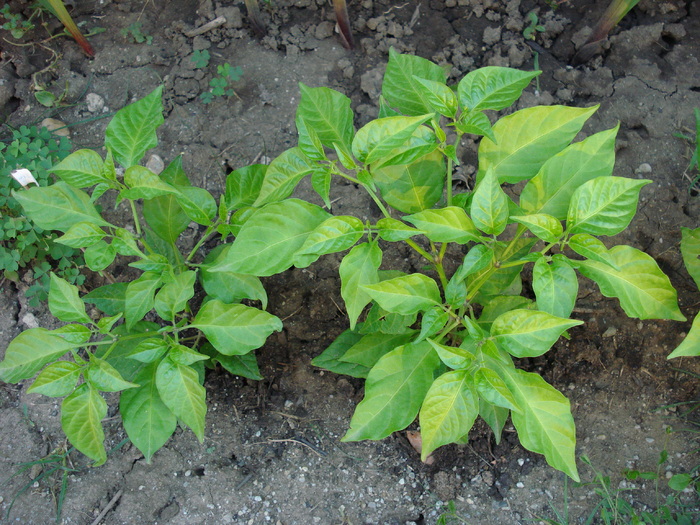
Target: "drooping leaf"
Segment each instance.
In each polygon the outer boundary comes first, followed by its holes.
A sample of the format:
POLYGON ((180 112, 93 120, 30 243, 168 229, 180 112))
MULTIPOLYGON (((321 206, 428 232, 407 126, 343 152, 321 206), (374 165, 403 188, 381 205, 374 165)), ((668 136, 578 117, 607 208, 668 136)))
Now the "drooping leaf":
POLYGON ((200 442, 203 441, 204 435, 205 417, 207 409, 205 400, 206 391, 199 381, 199 376, 196 370, 190 366, 178 364, 166 357, 158 364, 155 376, 156 387, 161 400, 174 415, 194 432, 200 442))
POLYGON ((9 383, 16 383, 23 379, 31 378, 44 366, 62 356, 71 349, 81 346, 63 338, 59 335, 42 328, 31 328, 21 333, 12 340, 5 351, 5 357, 0 363, 0 380, 9 383))
POLYGON ((423 446, 421 453, 421 458, 424 462, 432 451, 439 447, 456 441, 469 433, 479 412, 478 396, 466 370, 452 370, 441 375, 433 382, 424 399, 419 416, 423 446))
POLYGON ((596 261, 606 264, 617 270, 620 268, 614 262, 605 244, 597 238, 589 234, 574 234, 569 240, 568 245, 574 252, 587 258, 596 261))
POLYGON ((430 61, 418 56, 397 53, 392 47, 389 53, 389 59, 383 81, 381 95, 389 105, 405 115, 414 116, 422 115, 433 112, 429 97, 418 81, 416 77, 444 84, 446 80, 446 75, 443 69, 430 61))
POLYGON ((491 330, 491 334, 498 345, 515 357, 536 357, 547 352, 563 332, 572 327, 584 323, 581 321, 561 318, 543 311, 516 309, 503 314, 494 321, 491 330))
POLYGON ((653 258, 647 254, 629 246, 622 245, 611 248, 608 253, 619 271, 609 265, 592 260, 580 261, 573 261, 581 274, 596 282, 605 297, 618 297, 622 308, 629 317, 644 319, 668 319, 682 321, 686 320, 678 306, 676 290, 672 286, 668 277, 662 272, 653 258))
POLYGON ((354 363, 347 362, 340 359, 347 351, 364 336, 356 331, 349 329, 343 332, 319 355, 311 361, 312 365, 328 370, 335 373, 348 375, 353 377, 366 378, 370 368, 354 363))
POLYGON ((164 122, 162 100, 162 93, 163 87, 159 86, 147 96, 125 107, 118 111, 108 125, 105 132, 105 147, 111 151, 114 157, 125 169, 137 164, 147 151, 157 145, 156 129, 164 122))
POLYGON ((379 440, 398 430, 405 428, 416 417, 440 364, 437 354, 428 342, 424 341, 419 343, 406 345, 395 349, 382 357, 370 371, 365 384, 365 397, 358 405, 352 418, 349 429, 341 441, 353 441, 366 439, 379 440))
POLYGON ((367 284, 362 286, 362 290, 383 309, 389 312, 407 315, 426 310, 441 302, 440 293, 437 283, 432 279, 422 274, 415 273, 409 275, 388 279, 375 284, 367 284))
POLYGON ((94 466, 99 466, 106 461, 106 451, 104 445, 104 433, 101 423, 102 419, 107 416, 107 404, 98 391, 84 383, 62 401, 61 408, 61 426, 66 436, 76 449, 95 461, 94 466))
POLYGON ((213 346, 224 355, 242 355, 263 345, 268 336, 274 332, 282 330, 282 323, 276 316, 255 308, 239 304, 227 304, 215 299, 206 303, 198 312, 191 326, 202 331, 213 346))
POLYGON ((211 344, 205 344, 199 349, 211 358, 213 363, 218 363, 227 371, 232 374, 254 380, 262 380, 255 353, 251 351, 248 354, 227 356, 220 353, 211 344))
POLYGON ((340 263, 339 274, 341 281, 341 295, 345 303, 346 309, 350 322, 350 328, 354 330, 358 318, 362 311, 371 299, 363 287, 380 282, 377 272, 382 260, 382 251, 376 243, 365 242, 352 248, 340 263))
POLYGON ((457 98, 453 90, 444 83, 422 78, 414 75, 415 84, 414 88, 421 91, 424 101, 428 103, 433 111, 450 118, 454 118, 458 108, 458 103, 457 98))
POLYGON ((520 411, 516 400, 505 383, 496 372, 487 367, 480 367, 474 373, 473 378, 476 389, 480 397, 486 400, 489 404, 515 411, 520 411))
POLYGON ((686 356, 700 356, 700 315, 697 315, 694 319, 690 330, 682 342, 666 357, 669 359, 686 356))
POLYGON ((554 258, 550 264, 544 258, 537 261, 533 268, 533 277, 532 286, 536 296, 538 309, 558 317, 567 318, 571 315, 578 295, 578 280, 576 274, 572 267, 560 258, 554 258))
POLYGON ((509 106, 519 98, 522 92, 532 79, 539 75, 541 71, 522 71, 510 68, 492 66, 488 66, 474 70, 462 78, 458 85, 457 94, 461 107, 470 110, 501 110, 509 106))
POLYGON ((485 233, 491 235, 498 235, 504 231, 508 223, 509 211, 508 198, 502 189, 497 176, 494 170, 487 170, 474 192, 471 203, 471 216, 474 226, 485 233))
POLYGON ((511 410, 498 406, 494 405, 482 398, 479 398, 479 414, 494 432, 496 445, 500 443, 502 432, 511 410))
POLYGON ((121 394, 119 407, 124 428, 133 444, 144 454, 145 460, 149 463, 154 453, 162 447, 168 440, 177 427, 177 419, 160 397, 156 384, 156 375, 159 364, 154 362, 142 368, 134 378, 134 382, 140 385, 140 387, 126 390, 121 394))
POLYGON ((434 209, 428 209, 402 218, 423 232, 432 242, 455 242, 461 244, 480 240, 479 233, 474 224, 467 214, 462 208, 455 206, 450 206, 442 208, 434 209))
POLYGON ((479 170, 477 174, 477 181, 481 181, 489 168, 493 169, 495 175, 500 182, 514 183, 534 177, 548 159, 565 148, 581 129, 586 120, 596 111, 597 106, 589 108, 577 108, 561 106, 539 106, 520 110, 499 120, 493 127, 496 142, 486 138, 482 139, 479 149, 479 170))
POLYGON ((85 310, 85 305, 80 298, 77 286, 71 284, 51 271, 50 278, 50 287, 48 297, 48 303, 49 309, 54 316, 60 320, 66 322, 73 322, 90 323, 91 321, 85 310))
POLYGON ((461 348, 444 345, 436 342, 431 339, 427 339, 428 343, 434 348, 442 362, 448 367, 456 370, 466 368, 470 363, 474 361, 474 355, 470 352, 461 348))

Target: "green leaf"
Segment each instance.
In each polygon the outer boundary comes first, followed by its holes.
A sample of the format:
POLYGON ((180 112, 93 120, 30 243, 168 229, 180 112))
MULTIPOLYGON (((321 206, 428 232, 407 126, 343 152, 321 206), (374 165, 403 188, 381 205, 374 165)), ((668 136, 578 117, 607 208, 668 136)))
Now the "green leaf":
POLYGON ((647 180, 639 180, 609 176, 596 178, 585 183, 576 190, 572 196, 567 217, 567 230, 571 233, 588 233, 594 235, 615 235, 626 229, 634 216, 636 209, 641 188, 653 181, 647 180))
POLYGON ((209 226, 216 216, 218 211, 216 202, 214 198, 206 189, 192 186, 177 186, 178 191, 175 195, 177 202, 189 219, 200 225, 209 226))
POLYGON ((372 165, 375 170, 380 167, 385 167, 399 165, 408 165, 413 163, 438 149, 439 145, 435 132, 430 128, 421 125, 416 128, 406 141, 382 157, 372 165))
POLYGON ((515 411, 521 412, 516 400, 505 383, 496 372, 486 367, 482 367, 477 369, 474 373, 473 379, 479 396, 485 399, 489 404, 515 411))
MULTIPOLYGON (((410 328, 416 321, 417 317, 417 313, 409 315, 403 315, 387 312, 381 308, 378 304, 372 303, 364 322, 358 330, 361 334, 368 334, 378 332, 389 334, 402 334, 414 331, 410 328)), ((381 281, 383 272, 379 271, 381 281)))
POLYGON ((458 84, 457 93, 460 105, 464 108, 470 110, 501 110, 506 108, 516 101, 532 79, 539 75, 541 71, 528 72, 504 67, 486 66, 475 70, 467 74, 458 84))
POLYGON ((477 110, 462 115, 455 125, 457 129, 463 133, 479 135, 487 137, 493 142, 497 142, 497 139, 493 132, 493 128, 489 119, 485 114, 477 110))
POLYGON ((140 341, 132 351, 130 351, 127 357, 143 363, 153 363, 163 357, 170 347, 168 341, 159 337, 152 337, 140 341))
POLYGON ((507 312, 517 309, 525 308, 533 302, 525 297, 508 295, 502 295, 500 296, 493 296, 484 308, 478 321, 483 328, 490 330, 491 324, 501 315, 507 312))
POLYGON ((700 288, 700 261, 698 257, 700 254, 700 228, 692 229, 681 227, 682 236, 680 244, 681 252, 686 269, 695 282, 697 287, 700 288))
POLYGON ((575 446, 576 440, 574 420, 571 414, 569 400, 545 381, 538 374, 525 372, 521 370, 502 367, 498 371, 523 412, 512 412, 511 417, 521 443, 526 449, 544 455, 549 465, 565 473, 575 481, 579 481, 575 460, 575 446))
POLYGON ((179 204, 174 194, 168 194, 155 197, 144 201, 142 210, 145 219, 150 228, 161 238, 170 243, 174 243, 190 223, 190 218, 185 212, 179 204))
POLYGON ((428 343, 434 348, 442 362, 448 367, 456 370, 465 368, 474 361, 475 357, 472 353, 464 349, 460 348, 443 345, 428 338, 428 343))
POLYGON ((455 242, 463 244, 480 239, 479 234, 472 221, 463 209, 455 206, 450 206, 442 208, 425 210, 402 218, 423 232, 432 242, 455 242))
POLYGON ((430 105, 431 110, 439 113, 449 118, 455 118, 458 107, 458 102, 454 91, 443 82, 439 82, 422 78, 414 74, 413 78, 416 83, 413 88, 420 90, 424 100, 430 105))
POLYGON ((415 273, 409 275, 393 278, 374 284, 362 285, 362 290, 383 309, 389 312, 407 315, 426 310, 441 302, 440 292, 436 282, 432 279, 422 274, 415 273))
POLYGON ((477 244, 471 248, 465 257, 462 263, 456 270, 451 279, 459 282, 463 281, 469 276, 486 268, 494 260, 494 253, 492 249, 482 244, 477 244))
POLYGON ((502 189, 498 179, 494 170, 488 170, 476 188, 473 195, 470 208, 471 212, 471 218, 475 227, 487 234, 492 235, 500 235, 508 224, 509 210, 508 198, 502 189))
POLYGON ((213 363, 218 363, 227 371, 232 374, 254 380, 262 380, 263 378, 260 373, 256 357, 254 351, 243 355, 226 356, 217 351, 211 344, 205 344, 199 349, 204 353, 210 356, 213 363))
POLYGON ((415 334, 415 330, 406 333, 396 334, 388 334, 377 332, 364 335, 345 352, 339 360, 343 361, 358 364, 369 369, 373 367, 381 357, 398 347, 408 343, 415 334))
POLYGON ((107 234, 98 226, 89 222, 81 222, 72 225, 63 235, 55 239, 55 242, 69 246, 73 248, 81 248, 88 247, 102 240, 107 234))
POLYGON ((97 323, 97 327, 100 334, 105 334, 109 333, 114 326, 118 321, 122 319, 123 314, 119 313, 119 314, 113 316, 100 318, 97 323))
POLYGON ((700 314, 694 318, 694 319, 690 330, 684 339, 666 358, 669 359, 686 356, 700 356, 700 314))
POLYGON ((100 226, 110 226, 110 224, 101 217, 91 202, 88 194, 81 190, 68 185, 61 181, 50 186, 42 187, 33 187, 20 191, 13 191, 12 195, 19 202, 27 216, 38 226, 45 230, 57 230, 65 232, 76 223, 87 222, 100 226))
POLYGON ((408 226, 400 221, 392 218, 383 218, 378 221, 377 222, 376 226, 378 230, 378 234, 381 239, 390 242, 396 242, 405 240, 424 232, 408 226))
POLYGON ((499 346, 515 357, 536 357, 547 352, 563 332, 572 327, 583 324, 582 321, 561 318, 543 311, 516 309, 503 314, 494 321, 491 330, 491 335, 499 346))
POLYGON ((124 182, 128 189, 120 191, 119 199, 151 199, 159 196, 168 195, 176 195, 180 192, 174 186, 162 180, 159 176, 143 166, 135 165, 126 169, 124 176, 124 182))
POLYGON ((167 282, 156 294, 154 300, 154 307, 159 316, 166 321, 171 321, 175 320, 175 315, 184 310, 188 302, 194 295, 194 285, 196 278, 196 273, 190 270, 181 273, 175 276, 172 281, 167 282))
POLYGON ((301 247, 294 255, 295 266, 302 268, 307 266, 316 260, 321 255, 340 252, 350 248, 364 235, 364 225, 361 220, 353 216, 335 216, 327 219, 311 232, 301 247))
POLYGON ((100 421, 107 416, 107 404, 100 394, 85 383, 77 388, 74 392, 64 399, 61 406, 61 423, 64 433, 76 449, 95 461, 94 466, 98 466, 104 463, 107 457, 104 445, 104 432, 100 421))
POLYGON ((349 150, 354 131, 353 126, 353 113, 350 106, 351 102, 349 98, 337 91, 324 87, 312 88, 300 83, 301 99, 297 109, 296 118, 303 120, 307 128, 312 128, 323 145, 332 148, 336 142, 349 150))
POLYGON ((686 320, 678 307, 677 294, 666 275, 661 271, 653 258, 645 253, 629 246, 614 246, 608 253, 619 270, 598 261, 573 261, 581 274, 597 283, 602 294, 607 297, 618 297, 622 308, 629 317, 644 319, 668 319, 682 321, 686 320))
POLYGON ((432 114, 425 114, 417 117, 408 117, 398 116, 372 120, 357 132, 352 143, 352 152, 357 159, 366 164, 371 164, 387 156, 394 150, 402 146, 413 134, 420 125, 432 118, 432 114))
POLYGON ((341 281, 341 295, 345 303, 351 329, 355 328, 359 316, 367 304, 372 300, 364 289, 364 286, 379 283, 378 269, 382 259, 382 251, 376 243, 365 242, 352 248, 340 263, 339 274, 341 281))
POLYGON ((275 316, 259 309, 238 304, 229 305, 215 299, 204 304, 197 314, 191 326, 202 331, 213 346, 224 355, 242 355, 263 345, 268 336, 274 332, 282 330, 282 322, 275 316))
POLYGON ((199 381, 199 376, 196 370, 190 366, 178 364, 166 357, 158 365, 155 376, 155 383, 161 400, 174 415, 194 432, 200 442, 204 439, 205 416, 207 409, 205 398, 207 393, 199 381))
POLYGON ((596 111, 597 105, 590 108, 576 108, 561 106, 539 106, 520 110, 499 120, 492 128, 496 141, 486 138, 482 139, 479 149, 479 169, 476 181, 480 181, 490 167, 493 171, 500 182, 515 183, 535 176, 547 160, 565 148, 578 133, 587 119, 596 111))
POLYGON ((92 330, 89 328, 81 324, 67 324, 52 331, 52 333, 58 335, 65 340, 77 346, 81 346, 88 342, 92 336, 92 330))
POLYGON ((116 247, 101 240, 85 249, 83 256, 87 266, 93 271, 99 272, 107 268, 114 260, 117 254, 116 247))
POLYGON ((250 206, 257 200, 268 166, 260 164, 255 164, 240 168, 230 173, 227 177, 226 182, 225 199, 228 211, 250 206))
POLYGON ((92 355, 85 376, 86 382, 98 390, 106 392, 115 392, 139 386, 139 385, 126 381, 116 369, 106 361, 92 355))
POLYGON ((75 388, 82 372, 82 367, 74 362, 66 361, 58 361, 49 365, 42 370, 27 391, 27 393, 35 393, 51 397, 63 397, 69 395, 75 388))
POLYGON ((479 414, 494 432, 496 445, 500 443, 502 432, 509 414, 511 410, 488 403, 485 399, 481 398, 479 400, 479 414))
POLYGON ((266 292, 259 278, 255 276, 229 272, 210 272, 208 267, 217 265, 227 257, 226 252, 231 249, 232 244, 220 245, 209 253, 200 269, 199 275, 204 289, 207 294, 226 303, 232 304, 244 299, 259 300, 262 304, 262 308, 266 310, 268 300, 266 292))
POLYGON ((87 303, 91 303, 107 315, 115 315, 124 311, 125 307, 125 300, 128 283, 112 283, 95 289, 83 296, 83 301, 87 303))
POLYGON ((297 185, 301 179, 315 170, 316 166, 305 156, 301 150, 297 147, 286 150, 271 162, 266 171, 260 189, 258 196, 253 205, 256 207, 260 207, 266 204, 281 201, 291 195, 297 185))
POLYGON ((168 356, 174 363, 182 365, 194 365, 195 363, 209 359, 208 355, 196 351, 186 346, 179 344, 171 344, 168 356))
POLYGON ((414 55, 400 54, 391 48, 389 54, 389 59, 383 81, 381 94, 388 104, 404 114, 412 116, 423 115, 434 111, 425 90, 416 77, 445 84, 446 78, 445 71, 439 66, 426 59, 414 55))
POLYGON ((386 437, 395 431, 403 429, 414 420, 433 381, 435 372, 440 366, 439 358, 431 345, 425 341, 419 343, 400 346, 382 357, 369 373, 365 385, 365 397, 358 405, 352 418, 349 429, 341 441, 354 441, 366 439, 378 440, 386 437))
POLYGON ((126 320, 126 326, 130 329, 134 324, 142 319, 154 306, 154 300, 155 292, 162 283, 161 276, 154 272, 145 272, 137 279, 129 283, 127 286, 125 294, 124 315, 126 320))
POLYGON ((445 163, 443 155, 438 151, 434 151, 407 165, 395 165, 372 169, 372 176, 376 185, 379 189, 383 199, 391 206, 402 213, 415 213, 429 208, 436 204, 442 196, 445 176, 445 163))
POLYGON ((548 243, 553 243, 558 242, 563 234, 563 228, 561 222, 551 215, 543 214, 530 214, 532 215, 512 216, 510 219, 525 226, 536 236, 540 239, 548 243))
POLYGON ((668 485, 671 489, 679 492, 684 490, 692 484, 694 477, 687 473, 681 473, 679 474, 674 474, 668 482, 668 485))
POLYGON ((295 121, 298 134, 298 148, 310 159, 316 161, 322 161, 327 159, 324 148, 324 147, 314 128, 307 125, 306 121, 297 114, 295 121))
POLYGON ((164 122, 162 100, 161 102, 163 86, 159 87, 145 97, 123 108, 117 112, 107 127, 105 133, 105 147, 111 151, 115 158, 124 168, 128 168, 138 163, 148 150, 156 146, 157 142, 156 130, 164 122))
POLYGON ((84 188, 92 186, 96 184, 105 183, 111 184, 110 180, 103 175, 103 161, 99 154, 93 150, 85 149, 81 149, 71 154, 53 167, 50 171, 59 177, 63 181, 72 186, 79 188, 84 188))
POLYGON ((90 323, 91 321, 85 310, 85 306, 79 295, 78 288, 67 281, 51 272, 50 275, 50 287, 48 297, 48 303, 49 309, 54 316, 60 320, 66 322, 75 322, 90 323))
POLYGON ((432 384, 426 395, 421 408, 419 417, 421 430, 422 444, 421 458, 423 461, 438 447, 454 442, 467 435, 471 429, 479 412, 478 396, 466 370, 453 370, 439 376, 432 384))
POLYGON ((156 375, 159 363, 151 363, 140 370, 133 380, 141 387, 125 390, 120 396, 119 410, 122 417, 123 426, 132 442, 144 455, 148 464, 154 453, 166 443, 177 427, 177 419, 160 397, 156 384, 156 375))
POLYGON ((550 264, 543 257, 534 264, 532 286, 536 296, 538 309, 558 317, 567 318, 571 315, 578 295, 578 280, 575 272, 571 266, 559 258, 554 258, 550 264))
POLYGON ((364 336, 350 329, 343 332, 318 356, 311 361, 312 365, 325 369, 338 374, 342 374, 360 378, 366 378, 370 369, 359 364, 342 361, 340 359, 347 351, 350 348, 364 336))
POLYGON ((424 313, 421 320, 421 330, 415 342, 421 341, 436 334, 442 330, 450 319, 450 316, 448 312, 444 311, 442 307, 435 306, 424 313))
POLYGON ((619 268, 614 262, 607 248, 604 243, 595 237, 588 234, 576 234, 569 239, 568 246, 576 253, 592 260, 600 262, 613 267, 614 269, 619 270, 619 268))
POLYGON ((326 208, 331 209, 330 194, 330 189, 332 178, 332 174, 329 167, 314 171, 311 177, 311 184, 313 189, 322 199, 326 208))
POLYGON ((568 146, 545 162, 537 174, 524 187, 521 194, 519 204, 524 211, 530 214, 542 213, 550 215, 559 220, 565 220, 571 197, 575 190, 584 183, 598 177, 612 175, 615 159, 615 138, 620 125, 614 128, 594 134, 583 140, 568 146))
POLYGON ((210 268, 212 272, 220 271, 249 274, 260 276, 267 276, 282 272, 292 266, 294 253, 301 248, 309 234, 331 215, 318 206, 298 199, 289 199, 269 204, 257 211, 242 227, 231 249, 227 252, 226 259, 219 264, 210 268))
POLYGON ((65 339, 59 335, 42 328, 32 328, 21 333, 12 340, 5 351, 5 356, 0 365, 0 380, 9 383, 16 383, 23 379, 31 378, 43 367, 47 364, 58 359, 71 349, 81 346, 65 339))

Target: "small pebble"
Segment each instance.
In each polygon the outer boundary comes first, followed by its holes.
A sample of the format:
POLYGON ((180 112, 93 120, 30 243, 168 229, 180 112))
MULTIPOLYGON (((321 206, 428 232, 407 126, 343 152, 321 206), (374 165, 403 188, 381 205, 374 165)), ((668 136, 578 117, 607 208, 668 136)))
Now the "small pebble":
POLYGON ((654 443, 654 438, 646 438, 646 442, 652 444, 650 443, 654 443))
POLYGON ((517 482, 516 485, 517 488, 524 488, 524 484, 521 482, 517 482))

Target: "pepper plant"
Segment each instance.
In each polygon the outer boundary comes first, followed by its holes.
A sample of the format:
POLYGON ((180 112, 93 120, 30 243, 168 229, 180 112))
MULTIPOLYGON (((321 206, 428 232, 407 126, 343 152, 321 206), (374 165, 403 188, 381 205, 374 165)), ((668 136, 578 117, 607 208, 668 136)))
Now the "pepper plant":
POLYGON ((538 73, 491 66, 470 72, 455 87, 447 86, 445 69, 423 58, 391 52, 383 82, 379 116, 355 132, 349 98, 334 90, 303 85, 296 117, 299 145, 282 153, 267 167, 246 167, 247 206, 235 215, 236 240, 207 271, 267 277, 293 267, 306 268, 324 254, 346 251, 338 270, 350 326, 312 363, 329 370, 366 379, 364 398, 357 407, 343 441, 379 440, 410 425, 418 416, 422 437, 422 458, 447 443, 465 443, 477 416, 483 417, 499 439, 509 414, 523 447, 544 455, 549 464, 578 480, 575 458, 575 428, 568 399, 536 373, 519 368, 520 359, 546 354, 559 338, 583 322, 571 317, 578 291, 577 272, 597 283, 603 295, 618 298, 626 314, 637 319, 683 319, 675 291, 652 257, 630 246, 607 247, 598 237, 613 236, 627 228, 635 213, 640 189, 651 181, 612 176, 617 127, 572 142, 597 107, 581 108, 557 106, 524 108, 492 123, 486 112, 508 108, 538 73), (375 222, 348 215, 334 216, 318 205, 290 196, 299 181, 307 176, 329 210, 332 179, 345 179, 370 196, 383 215, 375 222), (482 136, 474 190, 454 194, 452 176, 460 157, 458 150, 464 134, 482 136), (382 255, 390 243, 404 243, 426 260, 426 272, 404 273, 401 268, 382 268, 382 255), (531 293, 523 286, 522 269, 532 265, 531 293), (461 262, 455 272, 447 272, 446 260, 457 252, 461 262))
POLYGON ((232 373, 258 380, 260 376, 253 350, 261 346, 272 332, 282 330, 281 320, 263 310, 239 303, 243 299, 257 300, 266 308, 267 297, 257 276, 209 272, 208 267, 232 248, 225 240, 231 230, 228 216, 247 201, 248 188, 239 183, 250 170, 231 173, 225 193, 217 203, 208 191, 190 184, 179 156, 159 175, 138 164, 147 151, 157 145, 156 129, 163 123, 161 87, 146 97, 117 112, 105 131, 106 159, 88 148, 73 152, 51 170, 61 180, 53 185, 12 192, 27 216, 42 229, 63 232, 54 242, 83 251, 86 266, 111 281, 81 296, 80 289, 52 272, 48 298, 49 310, 66 325, 54 330, 34 327, 19 334, 7 347, 0 369, 0 379, 11 384, 36 376, 28 391, 62 399, 60 424, 73 445, 98 465, 106 460, 102 422, 108 411, 103 392, 120 392, 119 407, 125 432, 148 461, 182 423, 203 440, 206 413, 204 367, 218 364, 232 373), (115 225, 99 212, 96 201, 111 193, 112 201, 130 218, 131 224, 115 225), (192 221, 203 227, 203 234, 182 253, 180 236, 192 221), (115 282, 109 270, 116 257, 127 257, 129 271, 115 282), (223 231, 222 243, 203 259, 200 252, 206 240, 223 231), (117 175, 117 166, 123 168, 123 177, 117 175))

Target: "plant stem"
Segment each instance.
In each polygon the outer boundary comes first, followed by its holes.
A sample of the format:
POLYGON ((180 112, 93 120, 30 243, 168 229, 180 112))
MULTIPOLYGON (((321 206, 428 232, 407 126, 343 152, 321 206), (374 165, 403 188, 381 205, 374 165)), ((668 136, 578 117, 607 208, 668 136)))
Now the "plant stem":
POLYGON ((218 219, 214 223, 207 227, 207 229, 200 239, 195 245, 186 258, 185 261, 187 264, 192 259, 199 249, 213 234, 220 223, 218 219))
POLYGON ((129 200, 130 206, 131 208, 135 226, 136 232, 139 238, 143 237, 142 236, 142 231, 140 223, 137 212, 135 203, 133 200, 129 200))

